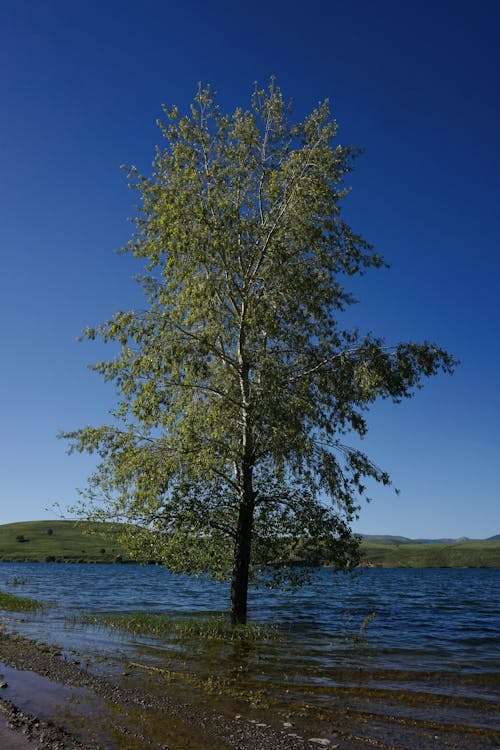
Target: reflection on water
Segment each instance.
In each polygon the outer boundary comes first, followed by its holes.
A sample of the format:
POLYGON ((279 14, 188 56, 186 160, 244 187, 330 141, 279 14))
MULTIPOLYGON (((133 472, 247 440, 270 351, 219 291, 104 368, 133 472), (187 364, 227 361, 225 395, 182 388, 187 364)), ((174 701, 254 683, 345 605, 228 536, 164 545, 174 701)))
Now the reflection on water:
POLYGON ((73 686, 64 686, 32 672, 13 669, 4 664, 0 663, 0 674, 7 683, 7 688, 2 690, 2 697, 7 699, 26 712, 43 717, 50 715, 55 708, 65 705, 77 704, 83 706, 86 693, 84 689, 73 686))

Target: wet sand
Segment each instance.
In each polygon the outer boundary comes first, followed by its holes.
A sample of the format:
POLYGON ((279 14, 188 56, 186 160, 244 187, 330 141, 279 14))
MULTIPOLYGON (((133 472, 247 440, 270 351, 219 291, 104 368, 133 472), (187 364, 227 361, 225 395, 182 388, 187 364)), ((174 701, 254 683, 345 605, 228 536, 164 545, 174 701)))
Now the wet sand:
POLYGON ((290 706, 275 706, 271 709, 251 707, 243 701, 218 701, 209 696, 202 700, 188 690, 181 693, 175 685, 166 685, 152 675, 124 664, 121 671, 101 669, 83 668, 77 655, 64 656, 57 649, 2 632, 0 639, 0 707, 0 749, 10 750, 301 750, 325 747, 341 750, 366 750, 371 747, 386 750, 443 750, 450 748, 465 750, 499 750, 500 737, 493 728, 495 705, 477 703, 477 710, 483 712, 486 720, 484 726, 454 725, 439 720, 439 711, 429 709, 427 715, 417 719, 409 697, 408 712, 402 700, 395 706, 388 695, 385 703, 376 704, 369 694, 354 695, 347 702, 342 690, 326 711, 319 712, 312 707, 301 715, 290 715, 290 706))

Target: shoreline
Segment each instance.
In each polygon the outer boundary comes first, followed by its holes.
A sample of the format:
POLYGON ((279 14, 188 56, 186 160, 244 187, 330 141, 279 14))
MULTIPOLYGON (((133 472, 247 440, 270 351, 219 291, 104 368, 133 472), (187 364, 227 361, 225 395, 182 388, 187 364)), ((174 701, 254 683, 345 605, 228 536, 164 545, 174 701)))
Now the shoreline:
POLYGON ((78 654, 64 655, 55 647, 3 632, 0 641, 0 683, 7 683, 0 691, 0 744, 8 750, 147 750, 309 750, 320 747, 342 750, 366 750, 373 747, 382 750, 438 750, 459 747, 463 750, 493 750, 499 747, 500 735, 491 729, 440 723, 437 718, 421 720, 405 716, 405 711, 390 702, 372 712, 356 712, 355 705, 333 710, 327 721, 294 719, 277 710, 260 711, 235 700, 223 708, 215 699, 198 700, 187 693, 176 695, 175 688, 144 677, 133 670, 119 674, 103 667, 100 675, 81 664, 78 654), (7 736, 11 738, 11 744, 4 744, 7 736))
MULTIPOLYGON (((8 678, 4 680, 5 666, 20 678, 21 684, 26 673, 33 673, 49 682, 59 684, 61 694, 65 688, 76 688, 84 691, 81 700, 84 714, 89 712, 89 705, 98 706, 101 716, 92 715, 91 730, 88 721, 75 731, 73 727, 77 724, 65 708, 59 716, 43 717, 25 710, 6 696, 9 688, 0 690, 0 716, 13 732, 21 733, 29 743, 22 746, 44 750, 104 750, 112 746, 124 747, 123 738, 129 738, 131 748, 162 748, 176 750, 187 748, 198 750, 306 750, 322 745, 294 735, 291 729, 284 728, 280 731, 270 725, 244 719, 242 715, 226 716, 166 694, 161 696, 135 688, 122 686, 115 680, 95 674, 81 666, 78 659, 71 661, 65 659, 57 648, 43 645, 19 636, 2 633, 0 644, 0 681, 9 684, 8 678), (150 719, 160 723, 165 737, 154 739, 143 732, 150 719), (113 714, 119 718, 116 726, 105 728, 109 717, 113 714), (142 727, 140 719, 146 719, 142 727)), ((336 747, 331 741, 321 746, 336 747)))

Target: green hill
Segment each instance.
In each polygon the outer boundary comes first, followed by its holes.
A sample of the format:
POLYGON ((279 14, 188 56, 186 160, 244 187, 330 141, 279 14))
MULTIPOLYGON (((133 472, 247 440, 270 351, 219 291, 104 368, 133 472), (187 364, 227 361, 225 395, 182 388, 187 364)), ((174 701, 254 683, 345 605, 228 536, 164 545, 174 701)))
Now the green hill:
POLYGON ((384 567, 481 567, 496 568, 500 567, 500 540, 478 540, 435 542, 415 542, 411 540, 406 540, 398 543, 392 539, 388 541, 378 541, 364 538, 361 547, 363 559, 367 564, 384 567))
MULTIPOLYGON (((53 520, 15 523, 0 525, 0 561, 18 561, 119 562, 127 559, 127 553, 112 533, 117 527, 112 524, 90 524, 81 522, 53 520)), ((377 536, 364 536, 361 548, 364 565, 386 567, 483 567, 500 568, 500 539, 481 540, 420 542, 403 537, 377 536)), ((329 563, 320 555, 313 555, 309 561, 329 563)))
POLYGON ((112 524, 93 525, 71 521, 52 520, 50 521, 30 521, 0 525, 0 561, 42 561, 95 562, 114 562, 127 557, 126 551, 114 537, 112 524), (88 533, 93 528, 97 533, 88 533))

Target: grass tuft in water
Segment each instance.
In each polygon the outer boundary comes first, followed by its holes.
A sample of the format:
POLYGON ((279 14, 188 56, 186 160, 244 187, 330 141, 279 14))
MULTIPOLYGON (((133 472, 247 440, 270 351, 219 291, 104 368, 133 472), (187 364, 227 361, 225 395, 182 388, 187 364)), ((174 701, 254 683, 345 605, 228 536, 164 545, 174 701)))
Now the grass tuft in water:
POLYGON ((45 606, 42 602, 25 597, 21 597, 0 591, 0 610, 17 611, 31 611, 43 609, 45 606))
POLYGON ((142 635, 158 637, 170 637, 175 636, 200 638, 208 640, 243 641, 253 641, 274 640, 280 637, 277 626, 254 623, 244 624, 233 624, 228 616, 218 615, 206 617, 178 618, 173 618, 163 614, 143 612, 133 612, 131 613, 108 613, 100 615, 84 615, 82 621, 86 624, 91 624, 114 628, 138 635, 142 635))
POLYGON ((377 612, 373 612, 364 618, 364 619, 360 627, 358 636, 361 640, 362 639, 364 638, 366 634, 366 630, 369 624, 377 617, 377 612))

